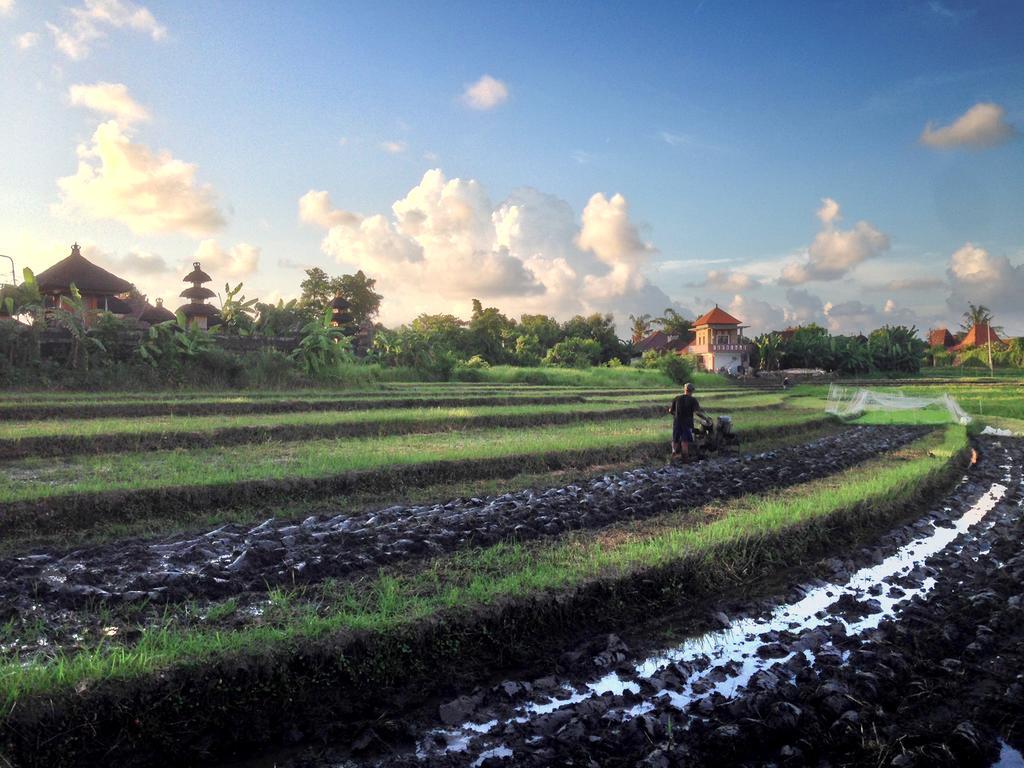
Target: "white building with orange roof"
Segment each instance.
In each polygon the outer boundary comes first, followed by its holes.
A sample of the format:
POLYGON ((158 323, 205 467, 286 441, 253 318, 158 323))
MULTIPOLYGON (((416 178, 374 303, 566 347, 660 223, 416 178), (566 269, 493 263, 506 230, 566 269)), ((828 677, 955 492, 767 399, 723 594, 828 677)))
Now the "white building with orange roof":
POLYGON ((693 340, 682 352, 696 356, 700 364, 705 370, 712 371, 725 370, 734 374, 740 366, 749 367, 751 345, 743 336, 742 332, 746 327, 737 319, 717 306, 697 319, 692 326, 693 340))

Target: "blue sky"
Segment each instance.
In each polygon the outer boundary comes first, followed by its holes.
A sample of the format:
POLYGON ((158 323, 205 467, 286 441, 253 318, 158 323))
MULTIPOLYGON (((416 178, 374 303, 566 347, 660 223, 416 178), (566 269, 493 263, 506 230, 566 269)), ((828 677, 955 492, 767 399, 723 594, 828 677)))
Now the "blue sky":
POLYGON ((760 329, 813 320, 839 331, 869 330, 885 322, 956 323, 967 299, 988 304, 1008 331, 1024 335, 1024 147, 1018 135, 1024 123, 1024 5, 1016 2, 745 3, 705 2, 644 4, 133 2, 92 0, 58 3, 0 0, 0 143, 0 251, 37 270, 64 256, 71 241, 86 243, 91 257, 174 304, 184 265, 199 257, 219 282, 244 280, 248 296, 296 296, 302 267, 318 265, 333 273, 362 268, 381 282, 385 322, 403 322, 422 310, 467 314, 473 295, 516 313, 599 311, 659 313, 669 303, 695 314, 718 302, 760 329), (489 75, 477 104, 465 92, 489 75), (149 119, 127 114, 124 104, 140 106, 149 119))

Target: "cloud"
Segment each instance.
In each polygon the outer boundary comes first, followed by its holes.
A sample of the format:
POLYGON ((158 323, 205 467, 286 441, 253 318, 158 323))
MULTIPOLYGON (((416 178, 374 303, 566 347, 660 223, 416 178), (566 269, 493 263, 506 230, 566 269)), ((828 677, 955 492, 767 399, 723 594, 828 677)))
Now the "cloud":
POLYGON ((396 140, 395 140, 381 142, 379 146, 382 150, 390 154, 399 154, 404 153, 407 149, 407 145, 406 141, 396 140))
POLYGON ((341 263, 362 269, 377 280, 385 297, 382 313, 385 322, 404 322, 424 311, 449 311, 472 298, 499 302, 503 310, 513 313, 544 312, 563 317, 578 313, 613 311, 623 323, 628 313, 660 311, 675 304, 664 292, 649 283, 642 271, 655 248, 641 238, 629 214, 629 205, 623 196, 592 195, 578 220, 566 201, 531 188, 519 189, 495 207, 481 184, 474 179, 446 178, 440 170, 430 170, 407 195, 393 204, 390 215, 378 214, 365 217, 333 208, 325 193, 305 194, 305 220, 327 228, 321 249, 341 263))
POLYGON ((803 325, 811 323, 823 323, 824 313, 823 309, 824 303, 819 297, 803 289, 788 288, 785 295, 789 305, 785 312, 787 325, 803 325))
POLYGON ((884 286, 888 290, 929 290, 943 287, 947 284, 940 278, 919 277, 921 278, 910 278, 891 280, 884 286))
POLYGON ((46 25, 53 36, 55 45, 64 55, 73 60, 80 60, 88 56, 93 43, 106 37, 108 28, 129 29, 146 34, 156 41, 163 40, 167 29, 158 23, 152 13, 144 6, 137 6, 127 0, 85 0, 83 6, 67 9, 71 20, 65 27, 50 23, 46 25))
POLYGON ((836 304, 829 302, 824 305, 824 312, 827 319, 827 327, 833 334, 852 334, 861 333, 865 335, 885 325, 899 325, 923 327, 921 321, 915 313, 908 309, 899 308, 892 299, 888 299, 881 309, 864 303, 858 300, 852 300, 836 304))
POLYGON ((760 286, 760 282, 748 274, 733 270, 725 269, 721 270, 712 270, 708 271, 705 282, 700 285, 710 288, 715 288, 727 291, 734 292, 753 289, 760 286))
POLYGON ((689 136, 681 134, 677 134, 667 131, 662 131, 658 134, 662 141, 671 146, 681 146, 691 144, 693 140, 689 136))
POLYGON ((196 166, 176 159, 167 151, 155 152, 145 145, 133 142, 129 131, 112 120, 98 126, 89 143, 78 146, 78 168, 74 175, 57 179, 62 198, 57 208, 67 213, 74 212, 93 218, 119 221, 139 233, 180 233, 196 236, 208 235, 224 226, 225 222, 211 187, 195 183, 196 166))
POLYGON ((299 217, 302 222, 319 226, 328 229, 337 225, 357 225, 361 219, 358 215, 334 208, 327 191, 310 190, 299 199, 299 217))
POLYGON ((507 84, 486 74, 475 82, 466 86, 462 96, 463 103, 470 108, 484 111, 493 109, 507 101, 509 94, 507 84))
POLYGON ((928 123, 920 137, 920 143, 938 149, 947 149, 963 147, 978 149, 994 147, 1004 143, 1015 137, 1017 133, 1015 127, 1006 121, 1004 108, 994 103, 977 103, 950 125, 941 127, 933 127, 933 123, 928 123))
POLYGON ((216 281, 226 278, 239 278, 249 276, 258 270, 261 253, 261 248, 247 243, 239 243, 226 250, 213 239, 207 239, 200 243, 194 255, 194 260, 202 263, 203 269, 216 281))
POLYGON ((775 330, 782 330, 787 324, 785 309, 773 305, 766 301, 736 294, 726 310, 750 328, 745 332, 750 338, 775 330))
POLYGON ((82 246, 83 255, 103 267, 127 279, 134 277, 143 277, 171 273, 176 270, 163 257, 143 250, 130 250, 121 256, 104 251, 95 244, 88 243, 82 246))
POLYGON ((39 35, 35 32, 26 32, 16 37, 14 41, 15 47, 20 51, 25 51, 34 47, 39 42, 39 35))
POLYGON ((966 309, 968 303, 983 304, 990 309, 995 317, 995 324, 1012 326, 1019 333, 1024 332, 1024 306, 1021 301, 1024 291, 1024 264, 1013 264, 1007 256, 993 256, 986 249, 968 242, 952 254, 947 271, 950 287, 947 305, 957 316, 966 309))
POLYGON ((822 223, 822 229, 809 247, 806 261, 791 263, 784 267, 779 282, 784 285, 797 285, 812 281, 837 280, 859 264, 889 249, 889 238, 865 221, 858 221, 851 230, 841 230, 836 225, 841 217, 838 203, 830 198, 824 198, 817 215, 822 223))
POLYGON ((150 119, 149 112, 131 98, 126 85, 119 83, 100 82, 92 85, 72 85, 69 90, 69 97, 72 105, 81 106, 99 113, 115 117, 122 126, 150 119))
POLYGON ((13 12, 14 8, 14 0, 0 0, 0 15, 7 15, 13 12))

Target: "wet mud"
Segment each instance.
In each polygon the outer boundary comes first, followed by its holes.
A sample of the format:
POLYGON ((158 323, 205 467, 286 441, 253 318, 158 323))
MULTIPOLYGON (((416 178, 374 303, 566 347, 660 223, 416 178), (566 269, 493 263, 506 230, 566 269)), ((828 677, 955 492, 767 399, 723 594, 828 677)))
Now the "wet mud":
POLYGON ((640 641, 603 634, 567 651, 546 676, 506 680, 462 693, 427 710, 367 725, 355 740, 273 761, 291 768, 334 765, 419 766, 622 766, 763 765, 786 766, 987 766, 1017 758, 1024 731, 1024 439, 981 437, 981 460, 950 495, 913 523, 884 533, 872 546, 821 562, 821 578, 791 588, 788 594, 714 615, 719 628, 653 653, 640 641))
POLYGON ((43 551, 0 559, 0 621, 29 610, 44 615, 49 610, 92 609, 98 604, 166 603, 194 599, 218 599, 246 592, 261 592, 273 586, 314 583, 328 577, 342 577, 407 560, 439 555, 463 548, 485 546, 509 539, 525 541, 704 505, 712 501, 789 486, 828 476, 907 444, 925 433, 923 428, 862 426, 800 445, 757 454, 710 460, 685 466, 646 467, 560 488, 533 489, 486 498, 462 498, 432 505, 396 506, 364 513, 312 516, 300 521, 269 519, 254 527, 229 524, 201 534, 154 540, 129 540, 67 552, 43 551))

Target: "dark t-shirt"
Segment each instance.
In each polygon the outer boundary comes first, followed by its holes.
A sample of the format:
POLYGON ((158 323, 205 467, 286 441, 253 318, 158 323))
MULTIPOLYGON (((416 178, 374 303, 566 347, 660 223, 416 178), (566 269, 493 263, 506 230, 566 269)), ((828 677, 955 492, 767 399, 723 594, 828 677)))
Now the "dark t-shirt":
POLYGON ((675 422, 681 426, 692 429, 694 425, 694 413, 700 408, 698 400, 690 395, 682 394, 673 399, 670 411, 673 414, 675 422))

